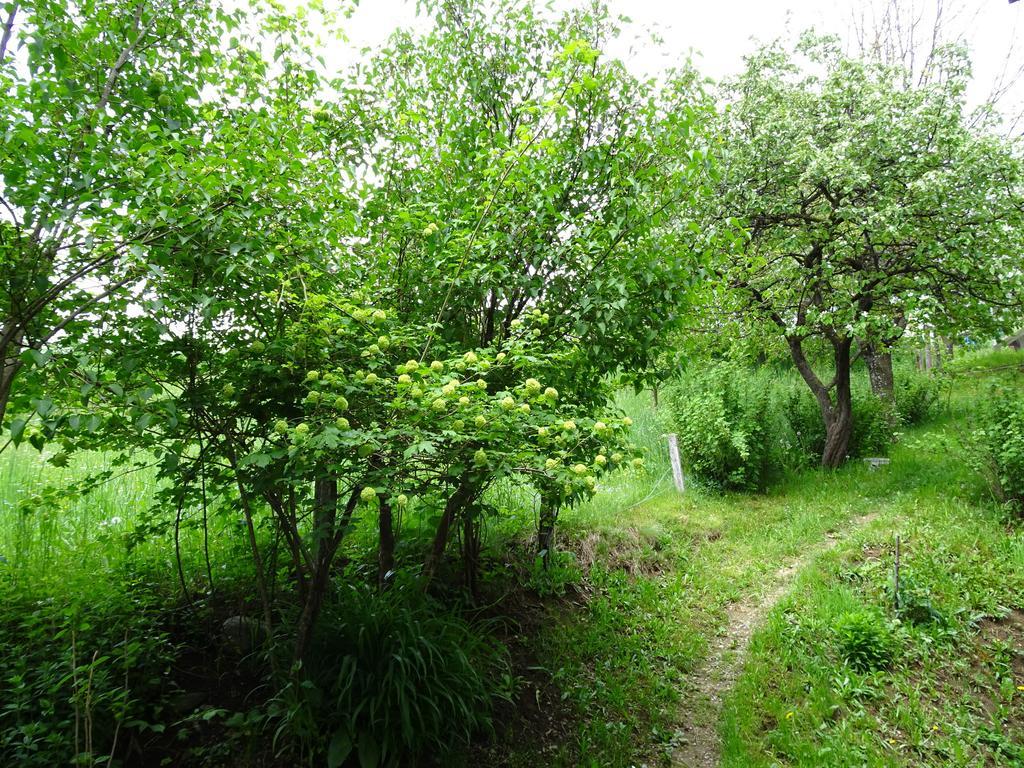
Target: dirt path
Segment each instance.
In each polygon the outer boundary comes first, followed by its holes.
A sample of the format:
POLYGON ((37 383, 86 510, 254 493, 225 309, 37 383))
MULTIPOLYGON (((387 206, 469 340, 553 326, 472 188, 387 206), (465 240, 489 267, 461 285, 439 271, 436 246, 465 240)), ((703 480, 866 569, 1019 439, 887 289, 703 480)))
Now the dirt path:
POLYGON ((871 522, 878 515, 870 514, 855 518, 841 531, 828 533, 823 542, 799 558, 788 562, 774 573, 770 590, 762 595, 749 596, 731 605, 727 610, 727 624, 720 633, 711 639, 706 660, 689 678, 690 689, 685 696, 680 715, 680 725, 672 760, 673 768, 715 768, 720 762, 720 743, 718 729, 723 697, 733 686, 742 668, 742 662, 753 633, 765 617, 790 589, 794 575, 820 554, 831 549, 854 530, 871 522))

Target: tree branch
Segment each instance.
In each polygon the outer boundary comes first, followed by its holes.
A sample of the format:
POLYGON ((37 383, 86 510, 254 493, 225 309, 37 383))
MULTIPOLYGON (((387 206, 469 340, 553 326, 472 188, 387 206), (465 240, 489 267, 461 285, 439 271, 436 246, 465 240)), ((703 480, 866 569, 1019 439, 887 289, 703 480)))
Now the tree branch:
POLYGON ((3 34, 0 40, 0 64, 2 64, 5 58, 8 45, 13 31, 14 21, 19 8, 18 3, 14 3, 11 8, 3 28, 3 34))

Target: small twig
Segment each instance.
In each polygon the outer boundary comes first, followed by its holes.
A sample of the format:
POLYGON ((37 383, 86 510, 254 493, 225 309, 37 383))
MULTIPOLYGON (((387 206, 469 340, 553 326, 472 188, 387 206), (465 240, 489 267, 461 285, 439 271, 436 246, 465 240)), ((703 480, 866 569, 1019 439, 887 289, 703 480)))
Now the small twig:
POLYGON ((127 643, 128 634, 126 630, 124 637, 124 641, 123 645, 124 655, 124 700, 122 703, 122 709, 121 716, 117 718, 107 763, 107 768, 112 768, 114 758, 120 729, 127 710, 127 704, 129 696, 129 673, 127 643))
POLYGON ((199 436, 200 458, 200 475, 203 521, 204 554, 210 592, 212 593, 214 589, 214 583, 209 548, 208 513, 208 504, 205 477, 206 457, 206 450, 200 432, 199 436))
POLYGON ((93 734, 92 711, 93 682, 97 659, 99 651, 98 648, 93 654, 89 667, 89 672, 86 689, 85 708, 85 753, 91 759, 93 755, 93 734))
POLYGON ((187 601, 191 610, 195 613, 195 605, 187 587, 181 555, 180 540, 180 529, 187 486, 183 488, 177 504, 174 528, 174 544, 176 565, 180 584, 187 601))
POLYGON ((896 539, 894 569, 894 602, 895 608, 898 612, 900 608, 899 591, 900 593, 900 536, 897 534, 896 539))
POLYGON ((80 754, 80 711, 78 697, 77 661, 76 638, 76 634, 73 628, 71 633, 72 655, 72 670, 73 698, 75 709, 75 759, 76 765, 79 761, 78 758, 80 754))

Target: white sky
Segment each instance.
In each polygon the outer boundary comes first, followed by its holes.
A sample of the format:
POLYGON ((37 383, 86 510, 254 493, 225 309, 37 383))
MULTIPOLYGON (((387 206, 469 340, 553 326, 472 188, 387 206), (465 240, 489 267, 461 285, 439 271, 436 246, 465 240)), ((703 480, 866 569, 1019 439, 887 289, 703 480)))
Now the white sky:
MULTIPOLYGON (((743 56, 755 48, 755 40, 765 41, 794 34, 811 27, 850 39, 853 14, 871 13, 872 7, 880 7, 886 0, 695 0, 607 0, 613 14, 629 16, 633 21, 624 27, 622 37, 608 53, 626 61, 637 75, 652 75, 686 57, 692 49, 702 73, 716 79, 739 72, 743 56), (648 30, 655 29, 665 41, 660 49, 649 42, 648 30)), ((1024 1, 1012 4, 1005 0, 945 0, 949 31, 964 35, 972 52, 975 80, 971 101, 984 100, 1010 54, 1012 71, 1024 64, 1024 1), (1021 39, 1012 49, 1019 29, 1021 39)), ((428 21, 416 16, 414 0, 363 0, 346 26, 350 49, 329 51, 330 62, 352 61, 359 47, 380 45, 396 27, 425 27, 428 21)), ((1020 82, 1001 106, 1009 112, 1024 93, 1024 82, 1020 82)), ((933 9, 936 0, 902 0, 923 9, 933 9)), ((553 0, 556 8, 571 7, 573 0, 553 0)))

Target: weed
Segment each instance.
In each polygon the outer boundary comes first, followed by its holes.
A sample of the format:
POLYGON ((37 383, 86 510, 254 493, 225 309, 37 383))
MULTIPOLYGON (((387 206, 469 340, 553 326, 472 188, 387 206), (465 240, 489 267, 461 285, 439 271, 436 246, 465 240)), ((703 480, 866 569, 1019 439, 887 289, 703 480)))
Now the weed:
POLYGON ((507 665, 501 651, 489 638, 489 633, 430 603, 415 590, 395 588, 380 597, 361 587, 349 586, 325 607, 310 656, 311 663, 271 701, 269 712, 281 744, 284 734, 299 742, 307 756, 323 759, 334 768, 356 753, 362 766, 408 765, 415 756, 442 755, 467 744, 473 735, 490 730, 492 701, 507 665))
POLYGON ((897 648, 892 631, 882 616, 876 612, 862 609, 839 616, 834 627, 838 648, 844 660, 856 670, 862 672, 886 668, 891 664, 897 648))

